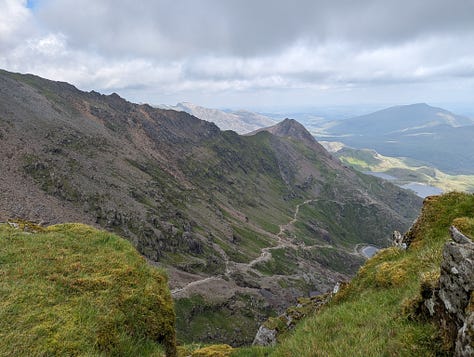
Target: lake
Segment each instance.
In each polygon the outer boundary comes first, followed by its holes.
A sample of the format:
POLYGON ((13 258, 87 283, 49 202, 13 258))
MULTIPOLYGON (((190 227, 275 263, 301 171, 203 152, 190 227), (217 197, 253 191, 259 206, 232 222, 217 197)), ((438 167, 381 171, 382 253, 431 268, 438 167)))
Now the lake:
POLYGON ((365 246, 361 251, 364 256, 368 258, 370 258, 377 253, 380 249, 374 246, 365 246))
POLYGON ((419 183, 412 182, 412 183, 407 184, 400 186, 400 187, 414 191, 417 195, 423 198, 424 198, 431 195, 439 195, 443 193, 443 191, 437 187, 427 185, 419 183))

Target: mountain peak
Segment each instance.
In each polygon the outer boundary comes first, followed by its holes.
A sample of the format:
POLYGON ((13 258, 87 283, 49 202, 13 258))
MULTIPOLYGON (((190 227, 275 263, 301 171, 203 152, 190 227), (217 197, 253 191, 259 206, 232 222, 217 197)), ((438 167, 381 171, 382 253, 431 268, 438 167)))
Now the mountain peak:
POLYGON ((267 131, 271 133, 276 136, 281 137, 291 138, 303 141, 307 143, 315 143, 316 141, 314 138, 302 124, 297 121, 293 119, 287 118, 273 126, 265 128, 260 129, 250 134, 254 134, 261 131, 267 131))

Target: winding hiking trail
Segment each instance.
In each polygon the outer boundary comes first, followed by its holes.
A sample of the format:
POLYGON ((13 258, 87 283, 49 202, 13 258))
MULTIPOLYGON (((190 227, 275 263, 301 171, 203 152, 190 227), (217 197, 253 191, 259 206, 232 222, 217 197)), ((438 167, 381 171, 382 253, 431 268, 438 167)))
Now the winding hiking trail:
POLYGON ((193 281, 189 283, 183 287, 172 290, 170 294, 175 295, 193 286, 196 286, 204 283, 208 281, 214 280, 218 280, 222 279, 220 277, 212 276, 199 280, 193 281))
POLYGON ((317 199, 309 199, 311 200, 307 200, 302 203, 296 205, 295 210, 293 217, 292 221, 291 219, 287 224, 284 224, 279 226, 280 230, 277 236, 281 238, 285 230, 286 230, 297 221, 297 216, 299 212, 300 207, 307 204, 317 201, 317 199))
MULTIPOLYGON (((237 271, 246 272, 250 270, 257 275, 261 276, 260 272, 254 269, 254 266, 260 263, 269 261, 272 257, 271 251, 278 249, 285 248, 309 250, 315 248, 330 248, 339 249, 329 244, 321 244, 307 245, 303 242, 295 244, 293 241, 285 237, 285 232, 290 230, 290 227, 294 225, 298 220, 298 216, 300 209, 300 207, 319 200, 317 199, 310 199, 296 205, 293 217, 289 222, 279 225, 279 230, 278 234, 269 234, 275 238, 276 238, 277 244, 276 246, 261 248, 259 256, 248 263, 238 263, 231 261, 225 251, 216 243, 213 244, 214 249, 222 256, 225 264, 225 273, 224 275, 208 277, 198 280, 193 281, 180 288, 176 288, 170 292, 174 296, 190 288, 207 282, 220 280, 224 277, 228 278, 233 272, 237 271)), ((361 251, 362 244, 357 244, 353 251, 346 251, 348 254, 366 257, 361 251)))
MULTIPOLYGON (((251 269, 254 271, 253 267, 258 264, 270 260, 272 256, 271 250, 284 248, 301 249, 310 249, 315 247, 324 248, 332 248, 332 245, 316 245, 306 246, 304 243, 296 244, 284 238, 284 234, 293 224, 297 222, 297 218, 301 206, 317 201, 317 199, 310 199, 296 205, 293 217, 289 222, 279 225, 279 234, 273 235, 277 240, 278 244, 275 246, 262 248, 258 257, 248 263, 237 263, 231 262, 228 256, 222 248, 218 244, 214 244, 214 248, 217 250, 224 260, 225 264, 225 273, 224 275, 228 277, 234 270, 247 271, 251 269)), ((180 288, 176 288, 170 292, 174 296, 192 287, 214 280, 222 279, 222 276, 213 276, 193 281, 180 288)), ((258 275, 261 275, 257 272, 258 275)))

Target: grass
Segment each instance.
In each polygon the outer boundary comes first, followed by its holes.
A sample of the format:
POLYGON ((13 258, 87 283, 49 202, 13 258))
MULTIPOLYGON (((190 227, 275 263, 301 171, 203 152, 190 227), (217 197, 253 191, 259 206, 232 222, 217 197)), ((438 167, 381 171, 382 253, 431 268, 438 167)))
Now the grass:
MULTIPOLYGON (((410 236, 413 240, 407 252, 393 247, 380 251, 362 267, 351 283, 340 291, 331 302, 318 313, 308 318, 298 325, 294 332, 286 338, 273 350, 259 349, 254 355, 285 356, 441 356, 449 354, 440 332, 435 325, 427 321, 415 319, 409 312, 410 302, 418 299, 422 283, 424 284, 427 276, 438 276, 442 256, 442 247, 450 239, 448 229, 451 224, 457 225, 466 235, 474 236, 474 194, 451 193, 425 200, 421 215, 410 231, 410 236)), ((246 352, 234 354, 239 356, 252 355, 246 352)))
POLYGON ((256 264, 255 268, 259 271, 269 276, 274 275, 289 275, 294 274, 297 270, 298 266, 297 261, 297 252, 290 248, 280 248, 276 249, 272 249, 271 252, 272 257, 267 261, 261 262, 256 264))
POLYGON ((393 222, 383 222, 387 220, 376 206, 363 204, 354 200, 348 200, 343 203, 327 199, 329 200, 319 200, 300 207, 298 221, 295 225, 296 231, 296 236, 309 245, 317 243, 327 243, 338 246, 343 246, 352 248, 355 244, 363 242, 378 245, 384 244, 388 235, 387 228, 383 226, 393 225, 393 222), (385 228, 385 232, 381 231, 385 228), (320 232, 328 232, 325 234, 320 232))
POLYGON ((34 356, 45 355, 69 355, 98 356, 102 355, 149 356, 175 355, 174 313, 172 300, 167 285, 167 279, 164 273, 150 266, 146 262, 127 241, 115 235, 80 224, 68 224, 52 226, 45 229, 31 229, 28 224, 20 225, 20 229, 14 229, 2 223, 0 229, 0 350, 1 356, 26 355, 34 356))
POLYGON ((255 332, 258 328, 258 321, 271 312, 264 302, 250 295, 236 294, 232 301, 220 302, 211 302, 198 295, 194 295, 188 298, 183 298, 176 301, 177 329, 178 341, 185 344, 198 343, 216 343, 216 341, 233 341, 233 344, 240 344, 244 341, 252 341, 254 337, 255 332))

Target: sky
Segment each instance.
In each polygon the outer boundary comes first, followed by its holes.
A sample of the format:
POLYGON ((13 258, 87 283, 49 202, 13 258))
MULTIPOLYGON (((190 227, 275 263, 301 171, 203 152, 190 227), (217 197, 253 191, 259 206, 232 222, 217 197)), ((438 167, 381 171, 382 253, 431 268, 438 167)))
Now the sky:
POLYGON ((36 74, 50 79, 70 82, 83 90, 95 90, 108 94, 114 92, 134 102, 157 104, 173 104, 184 101, 217 108, 243 108, 264 111, 301 111, 332 106, 383 106, 424 102, 453 110, 474 112, 474 0, 172 0, 0 0, 0 68, 16 72, 36 74))

